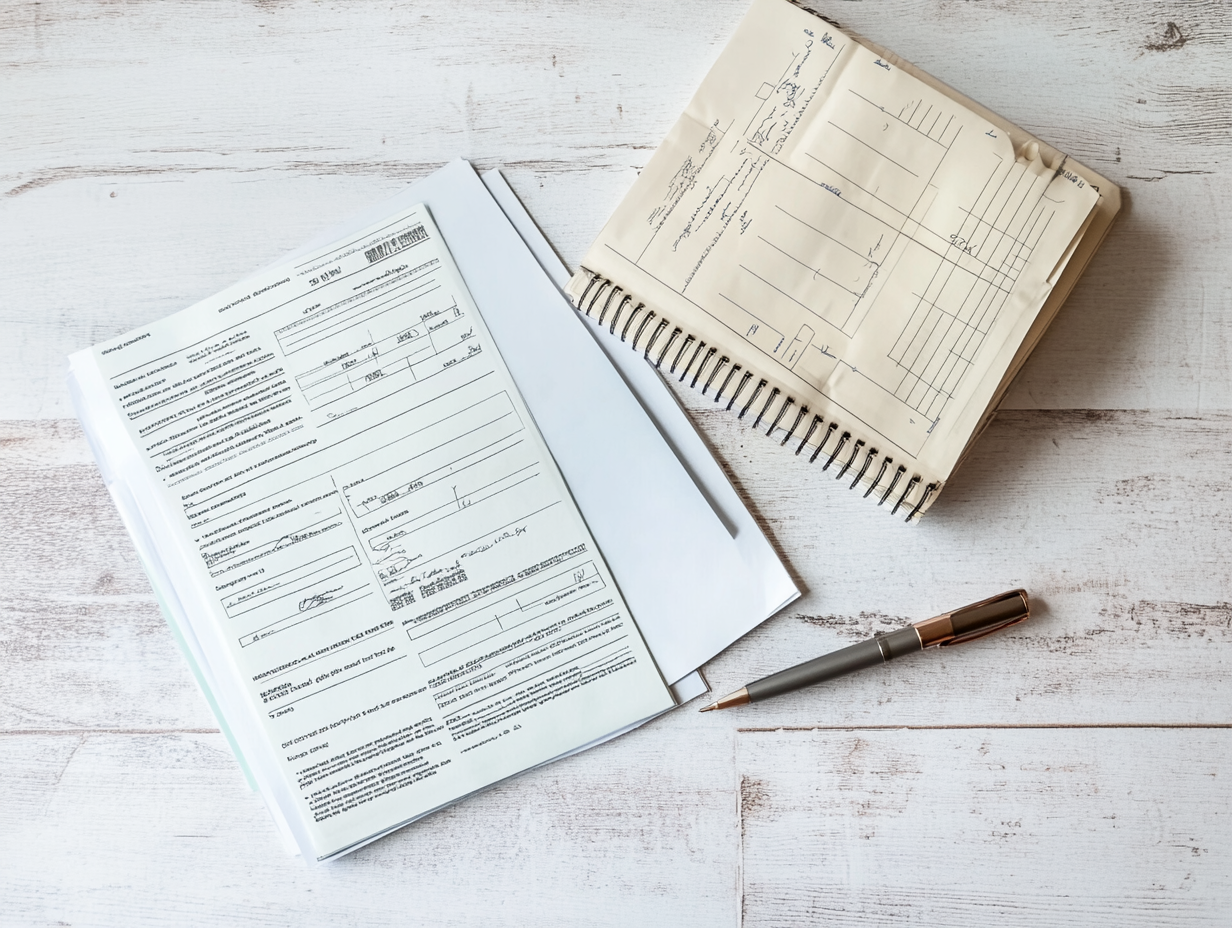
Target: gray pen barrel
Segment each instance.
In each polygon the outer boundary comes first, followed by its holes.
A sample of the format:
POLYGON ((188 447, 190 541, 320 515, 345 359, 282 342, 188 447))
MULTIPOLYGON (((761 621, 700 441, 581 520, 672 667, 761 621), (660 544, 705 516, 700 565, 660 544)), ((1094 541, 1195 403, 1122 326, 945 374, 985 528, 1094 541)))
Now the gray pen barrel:
POLYGON ((754 702, 881 664, 891 659, 922 650, 919 634, 913 626, 903 628, 822 656, 779 672, 746 685, 750 702, 754 702))

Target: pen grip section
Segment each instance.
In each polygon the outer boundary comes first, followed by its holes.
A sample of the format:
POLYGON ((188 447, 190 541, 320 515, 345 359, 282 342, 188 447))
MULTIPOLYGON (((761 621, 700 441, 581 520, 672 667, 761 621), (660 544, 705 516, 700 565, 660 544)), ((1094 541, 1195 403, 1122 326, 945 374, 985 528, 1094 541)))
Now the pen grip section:
POLYGON ((893 658, 921 650, 920 639, 914 627, 908 627, 861 642, 776 673, 748 685, 749 701, 754 702, 816 684, 881 664, 893 658))

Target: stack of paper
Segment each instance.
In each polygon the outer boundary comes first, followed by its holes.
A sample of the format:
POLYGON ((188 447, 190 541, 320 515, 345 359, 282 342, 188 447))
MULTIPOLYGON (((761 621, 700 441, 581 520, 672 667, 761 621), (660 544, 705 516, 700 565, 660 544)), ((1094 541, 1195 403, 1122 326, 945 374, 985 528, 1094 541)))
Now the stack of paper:
POLYGON ((616 734, 673 704, 662 682, 674 683, 676 701, 703 691, 696 668, 799 594, 789 576, 669 393, 644 364, 613 367, 559 294, 566 274, 498 174, 479 179, 461 160, 233 288, 160 323, 72 357, 70 387, 101 468, 177 637, 238 756, 284 831, 309 860, 332 858, 504 777, 616 734))

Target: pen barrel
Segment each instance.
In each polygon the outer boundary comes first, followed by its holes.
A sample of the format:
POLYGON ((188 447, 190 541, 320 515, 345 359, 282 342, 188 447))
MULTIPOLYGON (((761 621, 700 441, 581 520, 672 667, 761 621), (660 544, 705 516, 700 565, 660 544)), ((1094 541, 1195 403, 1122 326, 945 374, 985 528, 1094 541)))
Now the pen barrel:
POLYGON ((750 703, 813 685, 880 664, 897 657, 916 652, 922 649, 921 641, 915 627, 909 626, 836 651, 779 672, 747 685, 750 703))

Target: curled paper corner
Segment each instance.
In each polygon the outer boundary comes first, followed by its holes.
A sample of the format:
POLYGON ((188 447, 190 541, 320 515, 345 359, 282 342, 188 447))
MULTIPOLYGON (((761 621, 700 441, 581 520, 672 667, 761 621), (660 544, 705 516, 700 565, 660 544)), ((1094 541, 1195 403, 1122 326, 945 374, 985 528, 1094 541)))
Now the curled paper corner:
POLYGON ((1067 160, 1067 156, 1062 152, 1034 139, 1028 139, 1016 150, 1016 162, 1024 165, 1038 176, 1055 175, 1062 169, 1067 160))

